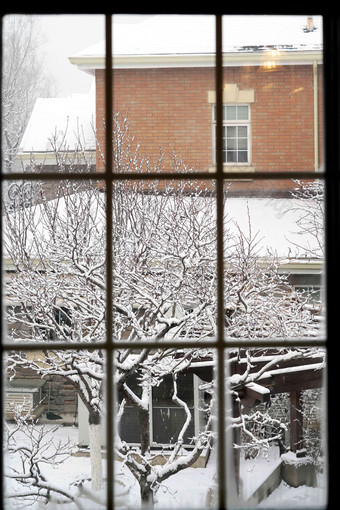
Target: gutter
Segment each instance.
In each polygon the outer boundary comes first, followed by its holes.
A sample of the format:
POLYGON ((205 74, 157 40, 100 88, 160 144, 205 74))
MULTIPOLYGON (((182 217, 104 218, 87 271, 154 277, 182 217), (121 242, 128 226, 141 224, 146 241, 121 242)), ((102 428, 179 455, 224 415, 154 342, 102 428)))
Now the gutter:
MULTIPOLYGON (((318 50, 272 51, 260 50, 262 51, 227 52, 223 54, 223 65, 228 67, 239 66, 266 66, 269 61, 271 65, 306 65, 314 62, 317 63, 322 61, 322 51, 318 50)), ((191 67, 215 67, 215 53, 210 54, 184 54, 124 55, 113 55, 113 67, 117 69, 133 69, 191 67)), ((81 70, 93 74, 96 69, 105 69, 105 55, 80 56, 69 57, 70 63, 77 66, 81 70)))

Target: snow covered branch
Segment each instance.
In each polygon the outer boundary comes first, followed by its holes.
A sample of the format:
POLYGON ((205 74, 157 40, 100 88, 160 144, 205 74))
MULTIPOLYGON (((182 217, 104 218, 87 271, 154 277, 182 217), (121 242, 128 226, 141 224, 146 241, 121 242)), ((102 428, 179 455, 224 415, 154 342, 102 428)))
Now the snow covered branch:
MULTIPOLYGON (((135 450, 119 438, 114 448, 140 484, 142 501, 152 504, 154 491, 167 477, 191 465, 211 443, 211 414, 201 432, 191 438, 191 449, 183 455, 183 443, 191 425, 192 416, 187 402, 180 395, 177 377, 191 368, 194 362, 203 359, 213 362, 213 349, 200 349, 200 341, 215 339, 217 331, 217 254, 216 207, 214 193, 203 184, 190 179, 190 172, 176 156, 173 168, 189 173, 186 181, 117 180, 113 182, 112 221, 113 255, 112 308, 114 341, 130 342, 131 348, 116 349, 114 355, 114 382, 118 393, 117 430, 129 408, 133 408, 140 428, 140 447, 135 450), (164 449, 164 466, 153 465, 150 407, 153 392, 169 377, 172 381, 172 404, 184 417, 176 437, 164 449), (192 349, 181 350, 180 340, 193 341, 192 349), (153 340, 153 348, 139 348, 139 341, 153 340), (174 348, 162 348, 162 340, 173 342, 174 348)), ((41 377, 62 376, 73 385, 89 414, 91 461, 93 465, 93 486, 97 492, 102 485, 100 426, 103 414, 105 375, 105 350, 100 347, 106 339, 106 204, 105 190, 100 180, 86 182, 61 180, 54 191, 53 199, 47 199, 43 181, 35 183, 38 200, 30 207, 4 208, 4 242, 8 271, 6 282, 8 336, 16 350, 9 354, 7 366, 11 378, 27 366, 41 377), (21 341, 47 344, 41 353, 21 353, 21 341), (61 341, 71 348, 57 348, 61 341), (72 349, 74 342, 84 348, 72 349)), ((227 337, 242 340, 314 337, 320 332, 320 319, 288 282, 288 277, 280 272, 280 257, 268 252, 263 256, 261 232, 254 229, 249 209, 245 231, 229 213, 227 192, 225 198, 224 250, 225 262, 223 277, 225 302, 225 333, 227 337)), ((162 156, 151 169, 150 160, 139 158, 138 148, 128 136, 128 124, 118 115, 114 115, 114 170, 161 173, 162 156)), ((235 395, 247 384, 257 382, 277 364, 309 353, 291 349, 282 351, 256 369, 257 361, 249 350, 240 371, 229 378, 228 387, 235 395)), ((52 137, 57 163, 63 171, 66 156, 52 137)), ((242 415, 234 424, 253 440, 247 431, 248 417, 242 415)), ((298 228, 307 229, 310 218, 304 217, 298 228)), ((43 479, 39 478, 42 490, 46 490, 43 479)))
POLYGON ((14 426, 5 424, 6 440, 6 455, 10 458, 4 474, 8 482, 7 486, 6 497, 10 499, 23 500, 26 505, 41 502, 46 503, 52 501, 65 503, 73 502, 79 510, 83 510, 84 506, 81 501, 76 495, 48 479, 44 473, 44 466, 49 465, 55 467, 65 462, 76 446, 71 444, 69 439, 63 442, 54 440, 55 433, 58 427, 45 427, 36 425, 30 412, 25 411, 22 405, 15 408, 15 422, 14 426))

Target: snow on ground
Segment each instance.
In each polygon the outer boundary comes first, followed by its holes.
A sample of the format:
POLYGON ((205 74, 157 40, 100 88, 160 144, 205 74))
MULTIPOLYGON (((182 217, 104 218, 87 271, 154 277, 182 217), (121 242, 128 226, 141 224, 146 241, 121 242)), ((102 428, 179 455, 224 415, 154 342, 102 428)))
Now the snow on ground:
MULTIPOLYGON (((318 475, 318 487, 301 486, 295 489, 282 481, 278 488, 267 498, 258 505, 258 508, 276 508, 280 509, 285 508, 299 508, 312 509, 310 508, 320 509, 326 507, 326 480, 324 476, 318 475)), ((274 447, 269 449, 267 457, 258 457, 254 460, 250 459, 247 460, 241 459, 240 468, 243 490, 243 495, 246 501, 270 474, 280 463, 280 458, 279 447, 274 447)))
POLYGON ((259 456, 254 459, 245 460, 242 456, 240 463, 240 475, 242 482, 243 496, 246 501, 266 479, 269 475, 281 462, 279 447, 274 447, 269 449, 267 456, 259 456))
POLYGON ((258 505, 258 508, 288 508, 305 508, 306 510, 315 509, 321 509, 327 507, 325 499, 325 491, 324 487, 319 487, 315 488, 311 487, 303 486, 296 488, 291 487, 284 482, 282 482, 278 488, 267 498, 263 502, 258 505))
MULTIPOLYGON (((215 471, 215 463, 212 455, 207 468, 189 468, 174 475, 163 483, 156 496, 156 508, 205 508, 207 491, 212 484, 215 471)), ((63 464, 56 466, 43 466, 43 472, 47 479, 53 482, 55 486, 63 487, 69 489, 70 483, 76 479, 85 479, 90 478, 90 458, 86 456, 70 456, 63 464)), ((116 477, 118 481, 117 490, 123 489, 121 483, 128 489, 127 494, 123 497, 125 509, 138 509, 140 506, 139 485, 127 468, 117 461, 115 465, 116 477)), ((53 434, 53 441, 57 444, 59 440, 64 443, 69 436, 71 443, 77 443, 79 430, 75 427, 61 427, 53 434)), ((35 504, 31 510, 76 510, 75 503, 65 504, 50 503, 46 506, 35 504)), ((85 510, 103 510, 103 506, 90 500, 82 501, 85 510)), ((7 456, 5 471, 8 471, 9 466, 14 467, 15 460, 13 456, 7 456)), ((21 507, 12 504, 7 506, 9 510, 21 507)), ((99 495, 105 501, 105 489, 99 495)), ((103 460, 103 469, 105 478, 105 460, 103 460)), ((56 425, 45 425, 47 429, 56 425)), ((90 484, 85 485, 90 489, 90 484)))
MULTIPOLYGON (((172 476, 162 484, 156 496, 156 508, 166 508, 170 509, 174 508, 181 509, 206 508, 206 498, 208 489, 213 483, 213 476, 215 472, 214 466, 211 462, 207 468, 189 468, 172 476)), ((124 478, 125 483, 129 480, 130 486, 129 495, 128 508, 135 509, 140 507, 139 489, 138 484, 133 478, 131 474, 124 470, 122 478, 124 478)))
MULTIPOLYGON (((206 468, 189 468, 171 477, 163 483, 156 496, 156 508, 178 508, 183 509, 206 508, 206 499, 209 488, 213 485, 216 463, 216 457, 213 451, 206 468)), ((324 499, 325 492, 322 486, 317 488, 301 487, 295 489, 282 482, 280 486, 264 501, 260 504, 259 508, 279 508, 300 507, 311 508, 311 504, 321 509, 324 499)), ((48 479, 54 481, 52 483, 69 489, 70 482, 78 478, 90 478, 90 460, 88 456, 71 456, 62 465, 44 467, 44 473, 48 479)), ((267 459, 263 458, 241 462, 241 473, 244 495, 250 494, 252 490, 259 486, 268 471, 272 470, 279 458, 277 451, 272 451, 267 459)), ((140 509, 139 486, 127 468, 117 461, 115 465, 118 483, 115 489, 122 490, 127 494, 123 497, 124 505, 120 508, 133 509, 140 509)), ((78 431, 77 427, 60 427, 54 434, 53 438, 56 443, 59 439, 64 443, 69 436, 72 443, 77 443, 78 431)), ((35 504, 31 510, 76 510, 76 506, 72 503, 64 505, 51 502, 47 506, 35 504)), ((92 501, 93 500, 81 500, 85 510, 103 510, 103 506, 92 501)), ((20 507, 13 504, 7 506, 7 510, 13 510, 20 507)), ((13 456, 6 461, 7 466, 13 465, 13 456)), ((105 489, 100 495, 105 500, 105 489)), ((105 472, 105 460, 103 463, 105 472)))

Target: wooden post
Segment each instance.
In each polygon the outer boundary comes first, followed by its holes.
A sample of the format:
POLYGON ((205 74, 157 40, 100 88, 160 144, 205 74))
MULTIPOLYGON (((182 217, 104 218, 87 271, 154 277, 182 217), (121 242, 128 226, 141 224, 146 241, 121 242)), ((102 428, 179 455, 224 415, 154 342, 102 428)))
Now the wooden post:
POLYGON ((303 419, 302 410, 301 395, 301 391, 291 391, 290 394, 290 445, 291 451, 295 453, 303 450, 303 419))
MULTIPOLYGON (((239 496, 240 486, 240 448, 233 448, 233 463, 234 467, 235 481, 237 493, 239 496)), ((234 427, 232 433, 232 440, 235 445, 241 445, 241 435, 239 427, 234 427)), ((233 418, 237 418, 240 416, 239 407, 239 402, 235 401, 235 398, 233 398, 233 418)))

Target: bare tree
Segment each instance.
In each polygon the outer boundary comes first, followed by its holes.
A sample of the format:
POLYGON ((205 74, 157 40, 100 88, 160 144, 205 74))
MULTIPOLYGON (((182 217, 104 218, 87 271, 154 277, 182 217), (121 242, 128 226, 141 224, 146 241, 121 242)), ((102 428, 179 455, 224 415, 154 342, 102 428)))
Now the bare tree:
POLYGON ((67 439, 62 442, 54 439, 58 426, 49 427, 35 425, 32 409, 26 410, 24 405, 18 405, 13 406, 14 424, 10 426, 5 423, 5 442, 7 455, 11 456, 11 461, 6 465, 5 478, 8 483, 6 498, 18 501, 25 501, 26 505, 30 506, 40 502, 46 504, 50 501, 57 501, 63 503, 73 502, 79 510, 84 509, 79 497, 71 492, 47 479, 44 473, 44 466, 51 466, 55 467, 65 462, 73 450, 78 448, 67 439))
POLYGON ((12 170, 18 148, 36 99, 40 96, 51 95, 53 92, 52 79, 44 73, 42 64, 43 58, 39 50, 41 43, 39 36, 39 26, 36 16, 8 15, 3 19, 3 38, 2 85, 2 147, 4 167, 8 173, 12 170))
MULTIPOLYGON (((178 375, 189 368, 193 361, 213 358, 213 350, 199 349, 199 340, 213 340, 216 335, 216 224, 214 191, 189 177, 189 179, 168 181, 157 180, 113 181, 113 333, 116 341, 129 341, 132 347, 115 350, 115 382, 120 398, 116 411, 117 439, 115 445, 116 453, 139 482, 142 504, 153 506, 155 492, 168 477, 192 465, 205 448, 210 448, 213 433, 212 414, 208 412, 206 424, 192 440, 192 450, 183 453, 182 447, 192 419, 187 403, 178 395, 178 375), (152 390, 167 378, 171 380, 172 402, 183 411, 183 423, 171 444, 165 445, 171 454, 164 456, 162 467, 153 463, 149 400, 152 390), (119 423, 129 405, 137 410, 140 433, 140 445, 137 451, 120 439, 119 423), (139 340, 159 342, 159 349, 138 348, 139 340), (195 348, 182 350, 180 342, 195 339, 195 348), (174 341, 173 348, 162 348, 162 340, 174 341)), ((39 203, 31 207, 21 207, 5 211, 5 248, 12 265, 12 272, 7 279, 6 293, 13 306, 8 308, 7 321, 13 342, 49 342, 44 352, 28 357, 18 351, 10 355, 6 364, 12 376, 23 366, 28 366, 42 377, 61 375, 73 384, 89 413, 92 489, 99 490, 103 483, 101 460, 100 427, 105 411, 103 389, 105 369, 105 355, 100 344, 106 339, 106 279, 105 190, 100 181, 90 183, 86 188, 80 183, 63 180, 58 185, 54 200, 46 200, 41 182, 39 203), (76 350, 58 348, 59 341, 83 343, 84 348, 76 350)), ((225 265, 226 335, 238 338, 258 338, 314 336, 319 326, 309 311, 304 309, 286 280, 279 272, 279 261, 272 257, 263 258, 258 251, 260 240, 257 233, 241 231, 228 216, 228 197, 225 198, 225 265)), ((116 170, 149 171, 151 162, 140 158, 127 134, 127 125, 118 115, 114 119, 114 161, 116 170)), ((230 391, 235 395, 245 385, 256 380, 275 363, 298 354, 284 351, 256 374, 250 374, 250 360, 243 373, 229 380, 230 391)), ((174 158, 174 170, 188 171, 180 160, 174 158)), ((154 171, 162 171, 161 156, 154 171)), ((232 426, 239 427, 237 420, 232 426)))
MULTIPOLYGON (((187 183, 169 185, 166 193, 157 193, 155 184, 151 188, 142 184, 118 183, 114 193, 114 247, 117 252, 114 269, 114 332, 116 339, 130 340, 132 348, 116 351, 116 385, 124 398, 119 410, 121 414, 127 399, 138 407, 141 423, 141 453, 143 462, 137 465, 133 458, 133 453, 119 447, 120 454, 140 482, 142 499, 150 501, 156 483, 145 473, 152 468, 148 458, 150 449, 149 410, 146 405, 152 386, 160 383, 166 374, 172 375, 175 388, 177 373, 187 367, 192 359, 198 356, 196 351, 185 354, 182 359, 175 359, 176 349, 136 351, 138 339, 171 339, 187 337, 193 332, 206 338, 214 334, 213 310, 215 305, 214 278, 209 276, 209 264, 215 265, 211 252, 215 243, 213 222, 209 213, 212 206, 208 197, 194 187, 194 192, 190 194, 187 183), (132 375, 137 373, 141 376, 142 397, 135 395, 129 386, 132 375)), ((84 349, 76 351, 48 347, 41 356, 30 359, 19 353, 10 357, 9 366, 13 373, 21 366, 29 366, 43 377, 63 374, 75 386, 89 413, 93 487, 97 489, 102 485, 100 438, 98 432, 103 412, 103 383, 105 359, 99 344, 105 339, 105 195, 96 182, 86 191, 78 192, 76 184, 62 181, 58 199, 43 202, 36 206, 8 211, 6 215, 7 231, 6 249, 15 270, 8 282, 7 293, 13 303, 20 304, 20 315, 11 307, 8 312, 8 323, 13 325, 11 335, 15 341, 71 341, 84 342, 84 349), (98 345, 98 350, 88 349, 87 342, 98 345)), ((165 467, 156 479, 160 480, 193 463, 209 442, 210 433, 207 428, 196 438, 194 448, 186 460, 177 461, 175 454, 171 456, 171 468, 166 474, 165 467)), ((185 411, 186 418, 178 441, 180 445, 189 420, 186 405, 177 398, 175 389, 173 401, 185 411)))
MULTIPOLYGON (((273 338, 296 338, 317 336, 320 332, 322 316, 313 314, 300 295, 289 283, 288 274, 280 272, 281 258, 277 255, 264 254, 261 237, 261 230, 253 232, 250 215, 248 210, 248 232, 243 232, 237 224, 237 234, 235 238, 235 244, 227 261, 227 266, 225 274, 226 324, 226 334, 231 337, 250 339, 273 338)), ((296 220, 301 218, 300 209, 296 220)))
POLYGON ((301 243, 295 241, 294 245, 302 251, 304 255, 310 257, 323 258, 325 254, 325 227, 324 223, 325 215, 325 203, 324 182, 320 179, 316 179, 312 181, 295 180, 296 187, 292 193, 292 196, 299 199, 299 204, 296 210, 299 215, 297 223, 297 233, 302 239, 301 243), (307 246, 303 239, 306 236, 314 240, 311 246, 307 246))

